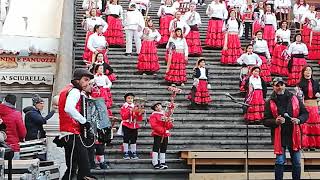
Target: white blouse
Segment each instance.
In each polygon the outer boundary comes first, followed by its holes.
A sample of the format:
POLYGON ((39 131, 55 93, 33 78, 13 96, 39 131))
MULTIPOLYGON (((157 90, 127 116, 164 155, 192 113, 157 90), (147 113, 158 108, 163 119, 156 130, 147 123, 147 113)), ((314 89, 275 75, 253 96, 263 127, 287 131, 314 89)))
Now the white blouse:
POLYGON ((160 41, 161 37, 160 33, 155 29, 154 31, 151 29, 147 27, 144 29, 144 33, 146 31, 149 33, 147 34, 143 34, 142 39, 149 40, 154 40, 158 42, 160 41))
POLYGON ((308 55, 308 49, 306 45, 307 44, 302 43, 298 43, 294 42, 291 44, 290 45, 287 51, 288 53, 289 54, 293 54, 291 55, 297 54, 301 54, 308 55))
POLYGON ((107 45, 107 42, 104 36, 102 35, 98 35, 97 33, 93 33, 95 34, 90 35, 88 40, 87 47, 87 48, 91 50, 90 51, 94 52, 98 50, 96 49, 105 49, 107 45))
POLYGON ((166 14, 169 14, 174 15, 176 11, 177 11, 175 7, 171 6, 163 5, 161 5, 157 13, 157 16, 160 17, 166 14))
POLYGON ((262 61, 260 57, 257 54, 253 53, 251 54, 246 53, 242 54, 237 60, 237 63, 241 65, 243 64, 248 65, 255 65, 260 66, 262 65, 262 61))
POLYGON ((315 18, 314 20, 316 21, 317 25, 316 27, 312 28, 313 31, 320 32, 320 17, 319 19, 315 18))
POLYGON ((254 77, 252 74, 249 79, 249 85, 250 85, 252 86, 254 90, 261 90, 262 88, 262 84, 261 79, 258 75, 258 77, 254 77))
POLYGON ((201 25, 201 18, 198 12, 194 11, 194 12, 189 11, 185 13, 182 18, 184 19, 189 26, 198 25, 198 26, 201 25))
POLYGON ((91 27, 94 27, 96 25, 102 25, 103 27, 103 32, 105 32, 107 30, 108 26, 108 25, 105 20, 104 20, 100 17, 89 17, 91 18, 87 18, 86 21, 87 27, 93 26, 91 27))
POLYGON ((290 39, 291 33, 290 29, 285 30, 281 29, 278 29, 276 32, 275 37, 276 35, 275 40, 277 40, 277 36, 278 37, 282 38, 283 42, 287 42, 290 43, 290 39))
POLYGON ((108 15, 112 14, 117 15, 121 18, 119 19, 123 19, 123 9, 121 5, 116 5, 110 4, 106 7, 108 7, 106 10, 106 14, 108 15))
POLYGON ((212 18, 227 19, 228 17, 228 12, 224 3, 220 3, 216 4, 217 3, 213 2, 212 3, 208 5, 208 7, 206 11, 206 13, 210 18, 214 17, 212 18))
POLYGON ((265 25, 272 25, 275 31, 277 28, 277 20, 275 14, 271 13, 266 13, 264 16, 264 21, 265 25))
POLYGON ((180 20, 174 19, 170 21, 169 30, 169 31, 173 31, 177 28, 181 28, 183 32, 183 33, 185 36, 188 35, 189 31, 190 33, 190 27, 181 16, 181 19, 180 20))
POLYGON ((291 0, 274 0, 274 9, 280 9, 285 7, 291 9, 291 0))
POLYGON ((270 53, 268 48, 267 41, 263 39, 259 40, 256 37, 255 42, 253 45, 254 52, 261 53, 265 53, 267 58, 267 59, 271 59, 270 53))
POLYGON ((309 9, 309 5, 307 3, 306 6, 302 5, 294 4, 293 9, 294 18, 294 22, 301 22, 301 17, 302 19, 303 14, 307 13, 308 9, 309 9))
POLYGON ((238 34, 240 38, 243 34, 243 27, 242 23, 240 23, 240 27, 239 28, 239 24, 237 20, 235 18, 234 20, 230 19, 227 22, 226 27, 228 32, 234 32, 238 33, 238 34))
POLYGON ((227 6, 236 7, 240 7, 245 4, 246 4, 246 0, 229 0, 227 4, 229 5, 227 6))
POLYGON ((137 30, 139 26, 142 30, 145 26, 145 22, 143 17, 141 13, 141 12, 135 10, 133 11, 127 11, 126 16, 124 23, 125 28, 123 29, 128 30, 137 30))
MULTIPOLYGON (((91 5, 91 8, 95 8, 96 7, 96 3, 95 0, 84 0, 82 4, 82 8, 86 10, 88 10, 91 5)), ((101 11, 102 7, 102 2, 103 1, 99 0, 97 2, 97 6, 101 11)))
POLYGON ((206 72, 206 68, 202 67, 198 69, 200 69, 200 77, 197 79, 207 79, 206 72))
POLYGON ((113 83, 109 80, 108 76, 104 75, 96 75, 98 74, 94 75, 94 81, 97 85, 97 86, 105 88, 111 88, 112 84, 113 83))
POLYGON ((172 37, 170 37, 167 44, 166 49, 170 49, 169 48, 170 41, 172 44, 173 42, 176 48, 176 50, 184 50, 185 57, 186 56, 188 56, 188 46, 185 38, 176 38, 176 39, 172 37))
POLYGON ((306 19, 312 20, 315 19, 316 15, 316 12, 312 12, 309 10, 304 14, 303 15, 301 21, 303 23, 305 23, 306 19))

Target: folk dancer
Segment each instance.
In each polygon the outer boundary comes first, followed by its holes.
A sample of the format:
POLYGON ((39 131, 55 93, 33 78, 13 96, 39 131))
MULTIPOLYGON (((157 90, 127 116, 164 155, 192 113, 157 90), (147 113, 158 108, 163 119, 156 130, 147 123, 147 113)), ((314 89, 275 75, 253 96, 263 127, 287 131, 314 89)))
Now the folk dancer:
POLYGON ((320 63, 320 10, 319 6, 316 10, 316 16, 314 20, 316 25, 311 28, 310 36, 309 53, 309 59, 316 60, 318 60, 319 65, 320 63))
POLYGON ((302 16, 301 23, 303 23, 302 29, 301 32, 302 38, 302 42, 306 44, 309 49, 310 47, 310 41, 311 25, 311 20, 314 20, 316 16, 315 6, 314 5, 310 5, 309 10, 302 16))
POLYGON ((275 45, 275 32, 277 28, 277 21, 276 17, 271 8, 271 5, 266 5, 266 10, 265 15, 264 15, 260 18, 260 22, 261 26, 263 29, 263 39, 265 39, 267 41, 270 54, 273 54, 273 50, 275 45))
POLYGON ((108 44, 105 38, 102 33, 103 32, 103 28, 102 25, 96 25, 94 28, 94 34, 90 35, 88 40, 87 47, 90 51, 88 54, 89 59, 87 59, 87 63, 90 64, 93 62, 94 62, 96 56, 99 52, 103 53, 104 57, 104 61, 108 63, 107 53, 108 49, 108 44))
POLYGON ((301 20, 303 15, 308 12, 309 6, 306 2, 306 0, 296 0, 296 2, 293 7, 293 10, 294 20, 293 20, 295 24, 297 30, 298 28, 298 30, 302 29, 302 27, 301 20))
POLYGON ((159 41, 159 45, 162 46, 167 44, 168 40, 171 35, 171 33, 169 30, 170 23, 174 18, 174 17, 176 10, 172 5, 172 0, 165 0, 165 4, 160 6, 159 11, 158 9, 157 15, 160 19, 159 20, 159 31, 161 35, 161 40, 159 41))

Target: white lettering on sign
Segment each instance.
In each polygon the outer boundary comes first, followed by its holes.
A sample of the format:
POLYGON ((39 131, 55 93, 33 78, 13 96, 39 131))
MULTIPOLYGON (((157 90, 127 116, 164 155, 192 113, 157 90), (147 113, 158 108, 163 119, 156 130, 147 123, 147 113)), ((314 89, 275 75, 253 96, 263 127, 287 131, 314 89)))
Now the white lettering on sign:
POLYGON ((54 84, 53 83, 53 74, 15 74, 11 75, 3 73, 0 73, 0 82, 3 82, 7 84, 11 84, 15 82, 17 82, 20 84, 24 84, 28 83, 37 84, 44 83, 50 85, 54 84))

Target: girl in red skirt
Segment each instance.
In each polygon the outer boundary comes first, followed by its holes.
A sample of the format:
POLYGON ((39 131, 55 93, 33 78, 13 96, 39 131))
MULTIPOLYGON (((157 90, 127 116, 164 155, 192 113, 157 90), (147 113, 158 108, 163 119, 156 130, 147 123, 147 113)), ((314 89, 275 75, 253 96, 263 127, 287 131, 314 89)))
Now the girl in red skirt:
POLYGON ((165 4, 160 6, 159 10, 158 10, 157 14, 160 19, 159 20, 159 31, 161 35, 161 38, 159 42, 159 45, 166 45, 171 34, 169 31, 169 27, 171 20, 175 19, 174 18, 174 15, 176 11, 176 10, 172 5, 172 0, 165 0, 165 4))
POLYGON ((226 31, 224 40, 224 44, 222 52, 221 61, 222 64, 236 64, 237 57, 238 59, 242 53, 242 51, 240 41, 240 37, 242 36, 243 32, 243 26, 240 20, 236 19, 236 13, 234 10, 230 11, 230 16, 226 24, 226 31))
POLYGON ((153 24, 152 19, 147 19, 146 22, 146 26, 147 26, 143 31, 142 39, 143 39, 142 45, 140 53, 138 57, 138 61, 137 66, 138 71, 146 75, 145 73, 151 73, 155 75, 156 72, 159 71, 160 67, 158 60, 157 50, 156 43, 161 39, 161 35, 159 33, 155 28, 153 24))
POLYGON ((208 70, 205 66, 205 59, 203 58, 199 58, 194 69, 193 77, 194 79, 194 83, 190 93, 189 92, 188 98, 191 102, 191 106, 194 107, 195 105, 202 106, 207 109, 207 105, 212 101, 209 93, 208 88, 210 88, 210 84, 208 84, 208 70))
MULTIPOLYGON (((312 28, 310 36, 309 56, 309 59, 316 60, 320 60, 320 8, 317 8, 316 11, 316 18, 314 19, 317 25, 316 26, 312 28)), ((320 64, 320 61, 319 62, 320 64)))
POLYGON ((287 27, 287 23, 286 21, 282 21, 281 24, 281 29, 278 29, 276 33, 277 41, 277 43, 275 47, 272 55, 271 68, 271 74, 279 75, 284 76, 288 76, 288 61, 286 53, 287 47, 290 42, 290 38, 291 34, 290 30, 287 27))
POLYGON ((94 73, 94 67, 97 65, 103 65, 104 69, 104 71, 103 71, 108 77, 111 82, 114 82, 116 79, 117 78, 115 74, 114 73, 113 68, 110 66, 108 61, 104 61, 104 57, 102 53, 98 53, 96 56, 95 60, 91 65, 89 68, 92 73, 94 73))
POLYGON ((311 30, 310 25, 310 20, 315 19, 316 14, 315 10, 315 6, 314 5, 310 5, 309 9, 302 17, 301 21, 303 24, 302 30, 301 32, 302 38, 302 42, 306 44, 309 49, 310 38, 310 34, 311 30))
POLYGON ((268 83, 271 82, 272 78, 271 80, 270 66, 271 58, 267 43, 267 41, 263 39, 262 40, 263 34, 261 30, 256 32, 255 37, 256 37, 253 42, 253 51, 259 56, 262 61, 260 76, 264 81, 268 83))
POLYGON ((266 14, 261 17, 261 21, 260 23, 264 31, 263 35, 263 39, 264 39, 267 41, 270 53, 273 54, 273 50, 275 45, 275 32, 277 28, 277 20, 275 15, 272 10, 271 5, 266 5, 266 14))
POLYGON ((307 121, 303 124, 301 125, 302 131, 302 147, 306 149, 313 148, 320 148, 320 118, 318 112, 318 107, 317 100, 320 96, 319 82, 318 81, 313 79, 312 76, 312 71, 313 73, 311 66, 306 66, 302 69, 301 80, 299 84, 299 88, 302 90, 304 98, 304 103, 306 108, 309 113, 309 117, 307 121))
POLYGON ((92 31, 94 31, 94 27, 93 26, 89 26, 88 29, 87 33, 86 34, 85 40, 85 44, 83 56, 83 59, 88 66, 88 63, 91 57, 90 56, 90 51, 87 46, 88 40, 90 36, 91 35, 95 32, 92 31))
POLYGON ((90 64, 94 61, 96 56, 99 52, 104 54, 104 60, 108 62, 107 53, 108 44, 105 38, 102 33, 102 25, 96 25, 94 28, 94 34, 91 35, 88 40, 87 47, 90 51, 88 55, 90 59, 87 60, 91 63, 90 64))
POLYGON ((92 94, 90 95, 94 98, 104 98, 106 106, 107 106, 109 116, 112 116, 112 113, 110 109, 111 108, 113 103, 112 96, 110 89, 112 85, 112 83, 106 75, 105 76, 103 72, 104 70, 103 65, 96 65, 94 69, 94 73, 95 73, 94 77, 94 81, 98 88, 98 90, 93 90, 92 94))
POLYGON ((208 23, 208 27, 206 37, 205 43, 207 47, 216 48, 222 48, 224 43, 223 39, 224 39, 223 27, 224 21, 224 20, 228 18, 228 11, 227 11, 225 3, 224 2, 223 4, 221 0, 213 0, 211 4, 209 4, 206 13, 209 17, 210 19, 208 23))
POLYGON ((288 55, 292 56, 291 57, 290 61, 289 59, 288 67, 289 73, 287 83, 288 86, 294 86, 298 84, 300 82, 301 72, 303 68, 307 63, 305 58, 308 54, 308 50, 306 44, 302 43, 302 38, 301 34, 297 34, 294 39, 295 41, 294 43, 290 44, 290 45, 287 51, 288 55))
POLYGON ((266 83, 264 81, 259 75, 260 71, 260 68, 256 66, 251 69, 251 76, 247 79, 245 87, 247 92, 247 93, 245 100, 245 104, 246 102, 249 106, 250 105, 246 110, 245 115, 244 113, 244 118, 247 122, 248 123, 253 123, 258 121, 258 122, 264 119, 264 110, 265 102, 264 98, 266 97, 267 91, 266 83))
POLYGON ((118 4, 118 0, 110 0, 110 4, 107 4, 106 7, 105 12, 107 16, 106 15, 106 20, 109 25, 109 27, 107 31, 106 31, 104 35, 106 36, 107 42, 108 42, 110 46, 117 47, 125 47, 125 42, 124 38, 122 22, 123 16, 123 10, 122 6, 118 4))
POLYGON ((165 76, 165 80, 170 83, 175 84, 180 84, 184 87, 184 83, 187 81, 186 72, 186 67, 188 59, 188 46, 186 41, 182 34, 182 30, 179 28, 177 28, 174 33, 172 37, 171 36, 169 40, 166 48, 169 52, 168 57, 167 67, 165 76))
POLYGON ((196 4, 194 3, 190 3, 190 11, 186 12, 183 17, 185 19, 187 23, 190 27, 190 31, 186 37, 186 39, 189 49, 189 55, 198 56, 199 56, 202 54, 202 50, 199 31, 198 26, 201 25, 201 18, 198 12, 196 12, 196 4))

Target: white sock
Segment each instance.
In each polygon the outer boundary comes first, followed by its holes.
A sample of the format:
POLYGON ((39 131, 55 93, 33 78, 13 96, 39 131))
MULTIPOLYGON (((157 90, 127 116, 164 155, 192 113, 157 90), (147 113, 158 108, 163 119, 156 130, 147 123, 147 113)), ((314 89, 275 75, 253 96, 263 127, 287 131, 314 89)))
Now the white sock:
POLYGON ((165 153, 160 153, 160 162, 161 164, 165 163, 165 153))
POLYGON ((128 143, 123 143, 123 149, 124 153, 128 153, 128 143))
POLYGON ((137 152, 136 151, 136 144, 130 144, 130 151, 133 153, 137 152))
POLYGON ((152 163, 154 166, 158 164, 158 154, 160 153, 156 152, 152 152, 152 163))

